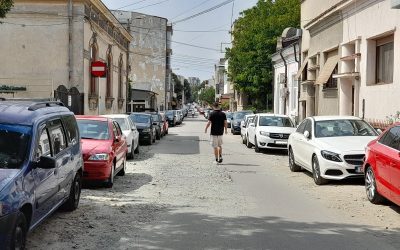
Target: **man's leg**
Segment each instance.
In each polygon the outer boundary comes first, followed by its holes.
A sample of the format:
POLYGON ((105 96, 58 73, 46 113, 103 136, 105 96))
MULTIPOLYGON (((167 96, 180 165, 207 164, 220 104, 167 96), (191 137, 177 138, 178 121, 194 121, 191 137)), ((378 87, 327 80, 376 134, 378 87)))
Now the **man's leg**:
POLYGON ((215 158, 218 162, 219 157, 219 153, 218 150, 219 152, 219 147, 214 147, 214 152, 215 158))

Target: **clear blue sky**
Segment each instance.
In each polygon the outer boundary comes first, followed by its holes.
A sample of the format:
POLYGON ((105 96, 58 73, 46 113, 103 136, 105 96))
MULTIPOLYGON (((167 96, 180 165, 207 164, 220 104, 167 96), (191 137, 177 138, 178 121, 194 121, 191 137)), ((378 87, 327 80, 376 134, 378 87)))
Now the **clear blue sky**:
MULTIPOLYGON (((181 42, 219 50, 221 49, 221 43, 230 43, 230 37, 229 31, 231 23, 232 2, 220 8, 182 23, 174 24, 174 30, 173 41, 181 42), (214 32, 185 32, 183 31, 216 31, 214 32)), ((134 4, 122 10, 130 10, 147 14, 164 17, 173 22, 179 20, 215 6, 227 0, 126 0, 102 0, 110 9, 115 9, 132 4, 134 4)), ((201 49, 173 43, 173 50, 172 67, 175 73, 187 77, 196 76, 203 80, 213 77, 214 65, 223 54, 216 51, 201 49)), ((234 0, 234 8, 233 21, 237 18, 240 12, 255 5, 258 0, 234 0)))

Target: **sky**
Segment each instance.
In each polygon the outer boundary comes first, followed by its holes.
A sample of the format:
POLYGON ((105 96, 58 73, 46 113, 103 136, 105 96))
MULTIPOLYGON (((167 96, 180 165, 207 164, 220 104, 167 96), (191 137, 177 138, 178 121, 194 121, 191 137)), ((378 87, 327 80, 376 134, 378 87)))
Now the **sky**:
MULTIPOLYGON (((218 63, 219 58, 225 57, 220 48, 230 46, 231 38, 229 32, 231 25, 231 20, 238 18, 241 12, 254 6, 258 0, 236 0, 215 10, 186 21, 179 22, 173 25, 173 35, 172 40, 177 42, 189 44, 207 48, 208 49, 197 48, 175 43, 172 43, 173 54, 171 67, 176 74, 188 77, 198 77, 202 80, 210 79, 214 74, 214 65, 218 63), (232 6, 233 8, 233 17, 232 14, 232 6)), ((145 14, 158 16, 166 18, 171 22, 177 21, 211 8, 222 3, 227 2, 227 0, 101 0, 111 9, 120 9, 130 11, 140 12, 145 14), (120 8, 129 5, 128 7, 120 8)))

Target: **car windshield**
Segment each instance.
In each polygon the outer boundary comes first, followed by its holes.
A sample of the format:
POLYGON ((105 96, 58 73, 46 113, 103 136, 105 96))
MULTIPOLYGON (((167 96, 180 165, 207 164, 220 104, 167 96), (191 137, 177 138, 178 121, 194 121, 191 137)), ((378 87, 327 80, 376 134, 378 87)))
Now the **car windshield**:
POLYGON ((239 113, 234 113, 233 115, 233 119, 236 119, 234 120, 239 119, 237 120, 243 119, 245 115, 252 114, 249 112, 237 112, 239 113))
POLYGON ((331 137, 352 136, 377 136, 377 134, 374 130, 369 124, 364 121, 360 120, 329 120, 325 121, 317 121, 315 125, 315 137, 331 137))
POLYGON ((233 113, 229 112, 224 113, 226 114, 227 119, 231 119, 233 117, 233 113))
POLYGON ((0 124, 0 169, 18 169, 22 167, 22 163, 24 162, 26 158, 30 140, 31 128, 26 126, 0 124))
POLYGON ((259 122, 259 126, 266 126, 285 127, 294 127, 294 126, 290 119, 286 117, 282 117, 266 116, 260 116, 259 122))
POLYGON ((166 114, 166 116, 173 116, 174 114, 174 112, 172 111, 168 111, 164 114, 166 114))
POLYGON ((130 130, 129 125, 126 120, 125 118, 113 118, 113 120, 117 122, 120 126, 121 130, 130 130))
POLYGON ((132 117, 134 122, 136 123, 140 123, 149 124, 150 122, 150 116, 148 115, 135 114, 130 117, 132 117))
POLYGON ((104 140, 109 139, 109 135, 108 122, 104 121, 78 119, 77 121, 80 133, 82 139, 89 139, 104 140))
POLYGON ((152 117, 155 122, 159 122, 159 117, 156 113, 155 115, 152 115, 152 117))

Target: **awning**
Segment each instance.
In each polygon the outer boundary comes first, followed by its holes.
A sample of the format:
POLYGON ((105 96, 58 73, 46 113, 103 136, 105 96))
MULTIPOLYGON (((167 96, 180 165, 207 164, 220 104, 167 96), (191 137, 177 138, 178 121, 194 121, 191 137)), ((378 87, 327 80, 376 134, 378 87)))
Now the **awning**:
POLYGON ((335 54, 334 55, 328 56, 328 58, 321 71, 318 77, 315 82, 315 84, 324 84, 328 81, 334 70, 339 61, 339 55, 335 54))
POLYGON ((296 81, 298 78, 299 80, 299 78, 307 65, 308 61, 308 57, 306 57, 297 73, 295 76, 296 81))

